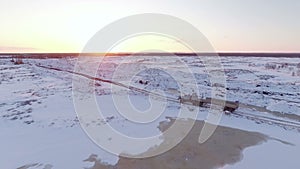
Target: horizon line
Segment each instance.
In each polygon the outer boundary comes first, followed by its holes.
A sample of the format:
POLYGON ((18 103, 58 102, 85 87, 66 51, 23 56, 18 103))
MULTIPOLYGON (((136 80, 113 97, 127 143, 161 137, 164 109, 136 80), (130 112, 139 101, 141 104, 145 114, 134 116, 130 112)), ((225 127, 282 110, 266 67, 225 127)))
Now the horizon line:
POLYGON ((108 54, 300 54, 300 51, 226 51, 208 52, 166 52, 1 52, 0 50, 0 55, 7 54, 101 54, 99 55, 108 54))
POLYGON ((26 53, 28 52, 22 53, 18 53, 14 52, 8 53, 1 53, 0 51, 0 56, 11 55, 6 57, 32 58, 58 58, 67 57, 88 56, 132 56, 136 55, 145 56, 170 56, 174 55, 179 56, 218 56, 231 57, 229 56, 236 57, 240 56, 249 57, 291 57, 300 58, 300 52, 194 52, 196 53, 188 52, 120 52, 100 53, 102 52, 96 53, 91 52, 89 53, 68 53, 64 52, 60 53, 26 53))

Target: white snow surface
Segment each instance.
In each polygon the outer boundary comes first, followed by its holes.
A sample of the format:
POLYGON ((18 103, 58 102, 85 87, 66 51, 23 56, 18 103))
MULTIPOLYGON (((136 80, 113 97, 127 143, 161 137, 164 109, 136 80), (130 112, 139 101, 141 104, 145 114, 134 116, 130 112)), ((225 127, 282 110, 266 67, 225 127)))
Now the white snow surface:
MULTIPOLYGON (((15 169, 22 166, 33 165, 29 168, 77 169, 92 166, 92 163, 84 161, 92 154, 96 154, 103 163, 116 164, 119 158, 115 155, 109 153, 99 147, 89 138, 81 127, 74 108, 72 94, 72 73, 65 72, 39 67, 39 65, 73 71, 77 58, 67 57, 58 59, 24 59, 24 64, 16 65, 8 59, 0 59, 0 169, 15 169)), ((235 101, 264 108, 274 114, 247 107, 241 107, 236 111, 249 113, 255 117, 262 116, 282 120, 286 123, 300 124, 300 97, 300 58, 270 58, 242 57, 221 57, 223 67, 217 68, 213 71, 219 71, 223 69, 226 76, 226 96, 228 100, 235 101)), ((87 64, 95 65, 100 64, 95 76, 101 78, 115 81, 151 91, 158 89, 164 91, 166 96, 174 98, 179 96, 177 89, 183 94, 190 94, 194 92, 189 87, 193 82, 197 83, 200 97, 211 97, 211 91, 210 80, 205 67, 200 58, 188 56, 175 58, 155 56, 135 56, 126 58, 122 57, 90 57, 87 64), (194 78, 191 79, 191 71, 194 78)), ((227 169, 266 168, 278 169, 285 168, 297 169, 300 165, 298 158, 300 154, 300 128, 261 121, 231 114, 227 116, 223 115, 219 125, 250 131, 258 132, 293 144, 293 146, 274 141, 270 141, 247 149, 243 152, 243 160, 233 165, 227 165, 223 167, 227 169)), ((112 94, 119 95, 128 95, 135 108, 142 111, 151 107, 147 95, 134 91, 123 89, 117 91, 111 91, 111 84, 96 81, 95 93, 98 104, 105 115, 105 119, 96 119, 85 125, 100 125, 107 122, 113 127, 124 134, 134 137, 147 137, 161 133, 157 127, 160 121, 165 121, 167 117, 177 117, 179 104, 167 102, 165 111, 153 122, 141 125, 129 121, 118 112, 111 101, 112 94)), ((204 121, 209 109, 201 107, 197 119, 204 121)))

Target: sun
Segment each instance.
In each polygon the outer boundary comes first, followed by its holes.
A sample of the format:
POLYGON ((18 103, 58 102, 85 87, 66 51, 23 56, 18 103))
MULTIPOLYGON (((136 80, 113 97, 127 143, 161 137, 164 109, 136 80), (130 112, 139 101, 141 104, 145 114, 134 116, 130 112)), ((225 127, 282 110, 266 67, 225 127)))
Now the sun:
POLYGON ((109 52, 113 53, 128 52, 132 53, 147 52, 152 51, 150 52, 155 52, 155 51, 159 52, 163 52, 170 53, 178 51, 185 52, 191 52, 191 50, 179 40, 165 35, 150 33, 146 33, 144 34, 140 34, 125 38, 116 43, 110 50, 109 52))

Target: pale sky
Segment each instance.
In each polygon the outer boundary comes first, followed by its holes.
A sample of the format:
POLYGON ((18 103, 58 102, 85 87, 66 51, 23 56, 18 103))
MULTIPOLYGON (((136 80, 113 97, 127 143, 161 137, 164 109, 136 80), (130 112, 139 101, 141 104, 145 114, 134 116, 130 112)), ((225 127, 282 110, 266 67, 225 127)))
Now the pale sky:
MULTIPOLYGON (((86 43, 95 33, 108 24, 113 22, 123 17, 141 13, 159 13, 172 15, 185 20, 197 27, 208 39, 217 51, 234 52, 300 52, 300 0, 179 0, 88 0, 53 0, 49 1, 43 0, 1 0, 0 5, 0 52, 80 52, 86 43)), ((173 51, 179 52, 175 44, 173 51)))

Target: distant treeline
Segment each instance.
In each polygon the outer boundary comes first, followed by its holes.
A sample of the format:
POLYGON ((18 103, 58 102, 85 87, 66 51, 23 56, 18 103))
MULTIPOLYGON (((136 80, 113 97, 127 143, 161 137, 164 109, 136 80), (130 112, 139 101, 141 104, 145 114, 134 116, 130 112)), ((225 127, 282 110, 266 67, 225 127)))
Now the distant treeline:
POLYGON ((130 55, 139 56, 170 56, 174 55, 179 56, 211 56, 232 57, 281 57, 296 58, 300 58, 300 53, 0 53, 0 58, 24 58, 37 59, 58 58, 70 57, 87 56, 132 56, 130 55))

